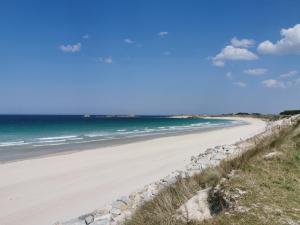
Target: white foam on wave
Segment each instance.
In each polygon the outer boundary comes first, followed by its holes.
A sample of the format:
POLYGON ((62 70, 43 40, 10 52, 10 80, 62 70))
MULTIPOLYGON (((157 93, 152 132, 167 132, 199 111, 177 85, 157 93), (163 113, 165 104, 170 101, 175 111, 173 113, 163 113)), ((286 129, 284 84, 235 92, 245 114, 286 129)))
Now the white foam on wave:
POLYGON ((24 142, 25 141, 13 141, 11 142, 4 142, 0 143, 0 147, 4 147, 15 146, 19 146, 29 144, 24 142))
POLYGON ((131 129, 120 129, 113 131, 97 131, 85 134, 79 135, 69 135, 55 136, 36 138, 34 140, 30 140, 30 142, 22 141, 0 142, 0 147, 14 146, 30 144, 35 147, 57 145, 83 143, 102 141, 122 138, 139 137, 144 136, 148 136, 160 134, 171 134, 191 130, 189 131, 205 129, 212 127, 222 127, 242 124, 244 123, 240 121, 232 120, 233 121, 217 122, 219 123, 209 122, 204 122, 200 123, 198 122, 190 124, 180 125, 167 126, 151 127, 144 127, 140 129, 135 128, 131 129))
POLYGON ((59 139, 55 140, 44 140, 36 142, 34 142, 38 144, 41 143, 51 143, 64 142, 67 140, 65 139, 59 139))
MULTIPOLYGON (((71 141, 82 140, 83 138, 75 136, 74 138, 62 139, 61 138, 57 139, 42 139, 42 141, 39 137, 39 141, 31 143, 35 145, 32 146, 39 146, 56 145, 68 143, 67 141, 71 141)), ((70 137, 72 136, 67 136, 70 137)))
POLYGON ((109 135, 109 133, 103 132, 97 132, 93 133, 89 133, 84 135, 84 136, 92 138, 95 137, 101 137, 109 135))
POLYGON ((36 138, 41 141, 50 140, 54 140, 67 139, 76 138, 79 136, 70 135, 68 136, 62 136, 50 137, 36 138))

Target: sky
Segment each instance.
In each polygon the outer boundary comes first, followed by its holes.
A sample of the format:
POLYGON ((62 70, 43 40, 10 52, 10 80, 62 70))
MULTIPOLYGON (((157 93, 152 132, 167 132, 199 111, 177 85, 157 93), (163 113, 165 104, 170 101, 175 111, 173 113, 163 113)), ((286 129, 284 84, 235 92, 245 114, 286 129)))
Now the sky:
POLYGON ((150 0, 46 0, 26 1, 2 0, 0 4, 0 114, 163 114, 206 113, 212 114, 238 112, 278 113, 284 109, 300 109, 300 1, 296 0, 201 0, 150 0))

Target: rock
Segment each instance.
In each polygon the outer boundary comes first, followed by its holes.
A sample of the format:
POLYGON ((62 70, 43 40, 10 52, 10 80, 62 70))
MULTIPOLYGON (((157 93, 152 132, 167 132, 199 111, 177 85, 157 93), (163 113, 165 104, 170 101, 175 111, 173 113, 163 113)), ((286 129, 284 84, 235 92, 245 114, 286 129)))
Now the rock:
POLYGON ((207 199, 210 188, 207 188, 196 193, 198 194, 194 196, 178 209, 177 212, 176 217, 181 220, 185 222, 189 222, 193 220, 200 221, 211 218, 211 216, 207 199))
POLYGON ((129 201, 129 198, 127 196, 123 196, 118 199, 116 200, 122 202, 123 202, 123 203, 128 205, 129 201))
POLYGON ((141 193, 135 192, 131 194, 130 193, 129 200, 130 198, 133 202, 133 207, 135 205, 139 205, 141 203, 142 199, 141 195, 139 194, 141 193))
POLYGON ((194 156, 192 156, 190 161, 193 162, 197 162, 197 158, 194 156))
POLYGON ((117 208, 113 208, 110 210, 110 214, 113 216, 111 217, 115 217, 121 215, 121 210, 117 208))
POLYGON ((88 225, 94 221, 94 216, 90 215, 86 217, 84 218, 86 219, 84 219, 87 225, 88 225))
POLYGON ((102 222, 104 224, 109 224, 109 223, 111 220, 111 215, 109 214, 105 214, 107 215, 95 215, 94 218, 94 222, 91 224, 94 225, 97 223, 95 222, 102 222), (104 223, 105 222, 107 223, 104 223))
MULTIPOLYGON (((148 201, 152 199, 153 199, 153 198, 158 192, 158 186, 154 184, 151 184, 147 186, 144 191, 141 195, 141 196, 143 200, 144 201, 148 201)), ((166 184, 168 184, 167 182, 166 184)))
POLYGON ((92 215, 88 216, 85 218, 85 221, 87 225, 92 223, 93 221, 94 223, 94 216, 92 215))
POLYGON ((131 216, 132 212, 131 211, 127 211, 118 216, 114 218, 112 223, 110 224, 114 225, 118 225, 122 224, 122 222, 129 218, 131 216))
POLYGON ((109 214, 109 210, 110 211, 112 207, 111 206, 107 206, 103 208, 95 211, 93 214, 94 215, 94 220, 96 220, 95 218, 98 217, 99 217, 109 214))
POLYGON ((158 192, 158 190, 156 186, 154 185, 149 185, 147 189, 147 194, 148 198, 153 198, 158 192))
POLYGON ((265 160, 269 160, 280 159, 283 155, 283 153, 282 152, 274 151, 275 152, 271 152, 263 156, 264 161, 265 160))
POLYGON ((122 211, 123 211, 127 210, 129 206, 128 206, 127 202, 129 201, 125 200, 122 200, 118 199, 117 201, 113 202, 112 207, 113 208, 118 209, 122 211))

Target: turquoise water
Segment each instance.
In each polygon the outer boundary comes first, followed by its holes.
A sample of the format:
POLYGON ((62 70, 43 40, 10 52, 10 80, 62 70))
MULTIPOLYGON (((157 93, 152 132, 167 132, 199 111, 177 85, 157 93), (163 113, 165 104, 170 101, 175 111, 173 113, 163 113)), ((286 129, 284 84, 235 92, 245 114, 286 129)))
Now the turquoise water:
POLYGON ((129 138, 156 135, 175 134, 181 132, 203 130, 214 127, 232 126, 240 122, 229 120, 212 119, 194 118, 176 118, 153 116, 121 117, 93 116, 86 118, 82 116, 3 116, 0 116, 0 149, 34 148, 46 146, 61 146, 71 144, 76 144, 129 138))

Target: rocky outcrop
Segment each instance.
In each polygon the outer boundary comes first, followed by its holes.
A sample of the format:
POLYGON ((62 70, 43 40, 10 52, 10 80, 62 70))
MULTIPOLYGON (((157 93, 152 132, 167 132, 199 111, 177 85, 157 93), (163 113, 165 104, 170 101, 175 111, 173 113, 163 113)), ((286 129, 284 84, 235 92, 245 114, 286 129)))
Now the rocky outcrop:
POLYGON ((191 198, 177 210, 177 216, 176 214, 177 219, 182 220, 182 221, 187 223, 194 220, 200 221, 206 219, 208 219, 212 217, 210 211, 209 205, 207 200, 210 189, 211 188, 208 188, 197 192, 197 194, 191 198))

